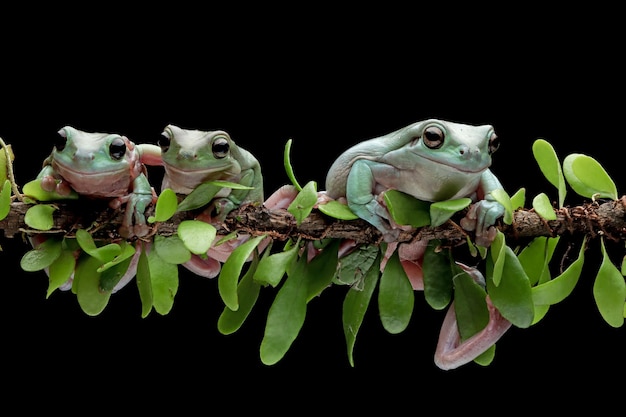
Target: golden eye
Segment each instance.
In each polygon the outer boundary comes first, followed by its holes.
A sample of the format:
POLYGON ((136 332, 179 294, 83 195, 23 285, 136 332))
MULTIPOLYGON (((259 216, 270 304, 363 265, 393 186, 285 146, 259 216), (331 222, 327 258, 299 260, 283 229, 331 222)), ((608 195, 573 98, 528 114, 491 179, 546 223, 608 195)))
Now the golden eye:
POLYGON ((123 139, 119 138, 115 138, 111 143, 109 146, 109 153, 112 158, 116 160, 120 160, 124 157, 126 150, 126 144, 123 139))
POLYGON ((445 135, 441 128, 434 126, 430 126, 425 129, 423 133, 422 138, 424 143, 427 147, 432 149, 436 149, 440 148, 443 144, 445 135))
POLYGON ((229 143, 227 139, 223 137, 219 137, 215 139, 212 145, 212 151, 215 158, 220 159, 224 158, 228 156, 230 147, 229 143))
POLYGON ((500 145, 500 141, 497 135, 493 132, 492 132, 489 139, 489 154, 493 154, 499 147, 500 145))

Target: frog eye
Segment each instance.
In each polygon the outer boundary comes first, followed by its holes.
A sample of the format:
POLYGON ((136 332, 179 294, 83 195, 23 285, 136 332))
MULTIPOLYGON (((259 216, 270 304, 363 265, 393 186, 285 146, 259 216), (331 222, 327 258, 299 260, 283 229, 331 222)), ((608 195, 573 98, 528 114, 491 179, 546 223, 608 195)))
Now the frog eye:
POLYGON ((116 160, 119 160, 123 158, 125 154, 126 150, 126 144, 123 139, 119 138, 115 138, 111 143, 109 146, 109 153, 112 158, 116 160))
POLYGON ((56 151, 60 152, 64 150, 66 146, 67 140, 65 136, 57 136, 55 139, 54 146, 56 149, 56 151))
POLYGON ((492 132, 489 139, 489 154, 492 154, 499 148, 500 144, 500 140, 496 134, 492 132))
POLYGON ((160 145, 161 150, 163 153, 167 152, 170 146, 170 141, 171 143, 169 136, 163 134, 163 138, 160 138, 158 142, 159 147, 160 145))
POLYGON ((230 146, 228 140, 223 137, 219 137, 212 143, 212 151, 215 158, 220 159, 224 158, 228 155, 230 146))
POLYGON ((423 133, 423 142, 427 147, 432 149, 436 149, 440 148, 443 144, 445 135, 441 128, 434 126, 430 126, 425 129, 423 133))

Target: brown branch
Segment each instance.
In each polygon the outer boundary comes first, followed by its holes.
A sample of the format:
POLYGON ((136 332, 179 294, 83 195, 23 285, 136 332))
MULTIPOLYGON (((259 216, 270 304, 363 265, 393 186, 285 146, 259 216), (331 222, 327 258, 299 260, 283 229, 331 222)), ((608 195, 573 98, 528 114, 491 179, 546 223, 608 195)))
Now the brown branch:
MULTIPOLYGON (((363 220, 344 221, 328 217, 315 209, 299 226, 291 214, 285 210, 269 210, 261 206, 246 205, 230 213, 224 223, 218 227, 218 234, 226 234, 234 230, 254 235, 267 234, 279 240, 299 237, 311 240, 330 238, 352 239, 364 243, 381 243, 381 233, 363 220)), ((595 202, 555 210, 557 220, 547 221, 531 209, 522 209, 515 211, 511 226, 500 222, 496 226, 509 238, 515 239, 539 236, 586 235, 593 238, 601 235, 615 241, 626 240, 626 195, 618 200, 601 203, 595 202)), ((89 229, 94 238, 113 241, 121 238, 117 231, 122 219, 122 210, 113 210, 101 201, 80 200, 55 204, 58 208, 54 217, 54 227, 45 233, 65 234, 71 236, 78 229, 89 229)), ((465 241, 468 233, 458 226, 454 216, 450 221, 439 227, 425 227, 414 230, 401 232, 398 242, 406 242, 417 238, 438 239, 455 242, 465 241)), ((25 212, 31 205, 13 201, 9 215, 0 222, 5 237, 12 238, 20 233, 33 234, 41 231, 28 228, 24 221, 25 212)), ((170 235, 176 232, 176 228, 180 221, 193 218, 194 212, 181 212, 165 222, 154 224, 153 234, 170 235)), ((148 215, 152 214, 153 208, 149 208, 148 215)))

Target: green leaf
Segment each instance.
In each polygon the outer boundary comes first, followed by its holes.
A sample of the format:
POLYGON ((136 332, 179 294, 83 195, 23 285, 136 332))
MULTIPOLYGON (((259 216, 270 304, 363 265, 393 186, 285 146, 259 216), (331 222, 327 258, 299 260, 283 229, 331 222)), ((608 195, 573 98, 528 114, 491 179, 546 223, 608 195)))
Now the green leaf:
POLYGON ((604 241, 604 237, 601 237, 601 247, 603 259, 594 282, 593 289, 593 295, 598 309, 601 315, 606 322, 613 327, 621 327, 624 322, 624 316, 626 297, 626 283, 623 276, 618 268, 611 261, 606 251, 604 241))
POLYGON ((219 180, 211 180, 206 183, 211 184, 217 186, 221 188, 229 188, 235 190, 249 190, 254 189, 254 187, 248 186, 238 183, 229 181, 219 180))
POLYGON ((415 295, 411 284, 400 262, 398 251, 396 249, 390 257, 387 262, 384 270, 380 279, 378 299, 378 303, 380 318, 383 326, 389 333, 394 334, 400 333, 405 330, 409 323, 414 306, 415 295))
POLYGON ((416 198, 405 193, 395 190, 389 190, 384 193, 384 198, 386 206, 391 216, 396 223, 400 225, 409 225, 416 228, 426 226, 431 223, 430 212, 431 203, 416 199, 416 198))
POLYGON ((550 273, 548 265, 552 257, 555 248, 560 238, 559 236, 551 237, 540 236, 532 239, 530 243, 522 249, 518 256, 520 262, 529 279, 531 286, 540 283, 550 280, 550 273))
POLYGON ((254 257, 250 266, 238 284, 237 291, 239 304, 239 308, 235 311, 225 306, 218 320, 217 327, 220 332, 225 335, 231 334, 237 331, 242 325, 245 320, 248 316, 256 302, 260 291, 261 285, 253 280, 258 263, 258 257, 254 257))
POLYGON ((431 226, 436 227, 441 225, 444 223, 457 212, 463 210, 471 204, 471 198, 459 198, 461 199, 448 200, 436 202, 430 205, 430 210, 431 226))
POLYGON ((223 187, 207 182, 199 185, 181 201, 177 208, 177 212, 192 210, 202 207, 208 204, 221 189, 223 187))
POLYGON ((505 259, 506 258, 505 251, 506 244, 504 234, 498 230, 496 236, 490 246, 489 249, 493 263, 494 269, 493 267, 492 279, 495 286, 499 285, 501 280, 505 259))
POLYGON ((68 200, 75 200, 79 198, 79 194, 73 190, 71 190, 70 194, 66 196, 63 196, 55 192, 50 192, 44 191, 41 187, 41 179, 35 179, 25 184, 22 188, 22 193, 29 197, 34 199, 38 201, 45 201, 68 200))
POLYGON ((523 208, 525 204, 525 192, 526 192, 525 188, 520 188, 517 192, 513 194, 510 199, 513 211, 517 210, 519 208, 523 208))
POLYGON ((105 291, 112 291, 128 271, 131 263, 135 254, 135 248, 131 245, 124 241, 122 241, 122 252, 111 261, 100 266, 97 271, 101 273, 100 284, 101 289, 105 291))
POLYGON ((511 199, 504 189, 496 189, 490 192, 490 193, 493 198, 504 207, 505 211, 504 215, 503 220, 505 224, 511 224, 513 219, 513 208, 511 199))
POLYGON ((56 238, 48 238, 35 248, 26 252, 22 257, 20 263, 22 270, 30 272, 42 270, 48 267, 60 256, 62 249, 61 240, 56 238))
POLYGON ((76 265, 76 259, 72 251, 68 250, 62 250, 60 254, 49 266, 49 283, 46 295, 48 299, 53 292, 68 281, 73 273, 76 265))
POLYGON ((0 183, 4 183, 4 181, 8 179, 8 175, 9 171, 7 155, 12 162, 14 160, 14 156, 12 150, 11 145, 5 145, 0 150, 0 183))
POLYGON ((177 234, 167 237, 159 235, 154 236, 153 248, 164 261, 174 264, 181 264, 191 260, 191 253, 177 234))
MULTIPOLYGON (((3 220, 7 216, 10 211, 11 205, 11 184, 9 180, 5 180, 2 187, 0 191, 0 220, 3 220)), ((4 153, 0 153, 0 155, 4 155, 4 153)))
POLYGON ((343 220, 353 220, 358 219, 358 216, 352 212, 352 211, 347 205, 335 200, 331 200, 326 203, 318 205, 318 208, 320 212, 331 217, 343 220))
POLYGON ((96 245, 91 235, 85 229, 80 229, 76 231, 76 239, 82 250, 91 256, 97 259, 102 263, 105 263, 110 261, 120 254, 122 249, 120 245, 115 243, 111 243, 98 247, 96 245))
POLYGON ((178 273, 178 269, 177 265, 166 262, 160 257, 156 251, 150 251, 147 256, 150 277, 151 289, 152 303, 156 312, 162 315, 168 314, 173 306, 174 300, 179 284, 178 273))
POLYGON ((368 268, 364 275, 362 289, 355 286, 351 286, 347 293, 343 303, 342 316, 343 329, 346 341, 348 358, 351 366, 354 367, 353 350, 356 342, 356 338, 369 305, 380 275, 380 251, 377 251, 377 255, 374 262, 368 268))
POLYGON ((152 309, 153 305, 152 287, 150 275, 150 269, 146 251, 144 246, 141 250, 138 261, 136 278, 136 282, 140 298, 142 304, 141 317, 143 318, 147 317, 152 309))
POLYGON ((167 189, 162 190, 157 200, 155 207, 155 212, 154 216, 147 217, 149 223, 159 222, 163 222, 169 220, 176 212, 178 208, 178 202, 176 193, 170 188, 165 188, 167 189))
POLYGON ((238 310, 239 304, 237 290, 238 281, 242 271, 243 266, 250 256, 252 252, 266 236, 260 235, 251 238, 233 250, 224 264, 218 277, 218 291, 223 301, 227 307, 234 311, 238 310))
POLYGON ((537 213, 537 214, 546 220, 556 220, 557 216, 551 203, 548 197, 545 193, 541 193, 534 197, 532 204, 533 208, 537 213))
POLYGON ((56 209, 56 207, 52 205, 42 204, 38 204, 30 207, 26 212, 24 218, 24 222, 30 227, 34 229, 41 230, 50 230, 54 225, 53 213, 56 209))
POLYGON ((216 236, 217 231, 215 227, 212 225, 199 220, 184 220, 179 223, 177 230, 178 237, 181 239, 187 249, 192 253, 198 255, 204 255, 210 248, 216 236))
POLYGON ((306 252, 301 257, 282 285, 269 309, 264 334, 260 348, 260 356, 263 364, 270 365, 277 363, 286 353, 297 336, 304 322, 307 308, 308 282, 304 278, 308 266, 306 252))
POLYGON ((340 285, 347 285, 354 286, 358 289, 362 289, 365 276, 379 255, 380 249, 379 245, 369 244, 360 244, 349 253, 340 258, 337 267, 337 271, 335 276, 334 283, 340 285))
POLYGON ((552 305, 560 302, 566 298, 573 290, 578 281, 582 271, 584 262, 584 256, 586 245, 586 237, 584 237, 576 260, 563 272, 549 281, 537 285, 532 288, 533 301, 535 305, 552 305))
POLYGON ((554 149, 550 143, 542 139, 538 139, 533 143, 532 150, 535 158, 543 174, 550 183, 557 188, 559 199, 559 207, 563 207, 566 194, 566 187, 560 162, 554 149))
POLYGON ((302 188, 295 177, 293 169, 291 163, 290 158, 290 154, 292 139, 289 139, 286 143, 283 157, 284 167, 287 175, 292 184, 296 189, 298 191, 302 191, 302 188))
POLYGON ((532 324, 534 316, 534 306, 532 296, 530 282, 516 255, 510 247, 504 245, 504 255, 505 259, 500 283, 496 286, 493 280, 493 263, 489 257, 487 259, 487 291, 495 307, 498 309, 502 316, 508 320, 514 325, 521 328, 527 328, 532 324))
POLYGON ((322 291, 330 286, 337 270, 338 258, 338 249, 342 240, 334 239, 318 254, 308 263, 306 271, 306 276, 308 291, 307 298, 307 302, 319 295, 322 291))
POLYGON ((298 226, 308 216, 317 202, 317 186, 315 181, 309 181, 300 191, 294 200, 290 204, 287 209, 295 218, 298 226))
POLYGON ((268 284, 275 288, 278 285, 288 269, 297 258, 299 248, 297 244, 290 246, 292 247, 282 252, 278 252, 264 257, 260 260, 253 277, 255 281, 261 284, 268 284))
POLYGON ((424 295, 427 302, 433 309, 440 310, 444 308, 449 304, 452 297, 453 287, 453 271, 451 267, 451 261, 450 254, 448 249, 440 249, 440 240, 430 240, 423 256, 423 261, 422 265, 424 288, 424 295))
POLYGON ((79 258, 74 275, 73 289, 77 296, 78 302, 81 308, 87 315, 94 316, 99 315, 104 309, 108 303, 111 293, 110 291, 103 291, 100 286, 100 279, 101 275, 97 270, 102 262, 93 256, 84 255, 79 258))
POLYGON ((575 153, 567 156, 564 161, 563 166, 565 177, 572 188, 576 193, 584 197, 593 198, 609 198, 615 201, 618 197, 617 190, 615 184, 605 170, 596 160, 589 156, 575 153))
POLYGON ((131 258, 135 253, 135 248, 126 241, 121 241, 119 245, 121 249, 120 253, 115 256, 111 261, 106 262, 98 268, 98 272, 103 272, 110 268, 119 264, 131 258))
POLYGON ((465 341, 486 327, 489 321, 489 313, 486 301, 486 292, 469 274, 461 270, 459 274, 454 277, 454 305, 459 333, 461 341, 465 341))

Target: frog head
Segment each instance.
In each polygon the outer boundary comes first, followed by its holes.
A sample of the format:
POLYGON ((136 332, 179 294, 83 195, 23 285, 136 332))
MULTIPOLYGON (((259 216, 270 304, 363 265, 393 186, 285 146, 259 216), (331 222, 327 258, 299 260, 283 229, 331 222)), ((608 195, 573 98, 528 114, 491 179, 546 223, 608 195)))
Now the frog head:
POLYGON ((125 137, 118 134, 83 132, 68 125, 58 131, 60 136, 52 152, 50 159, 53 168, 74 190, 80 194, 96 197, 114 197, 126 195, 132 182, 142 171, 142 166, 139 160, 134 144, 125 137))
POLYGON ((190 130, 169 124, 164 130, 162 134, 164 138, 160 142, 165 173, 169 187, 178 193, 187 194, 197 186, 205 181, 223 179, 238 175, 241 171, 241 165, 232 152, 236 147, 229 134, 220 130, 212 131, 190 130))

